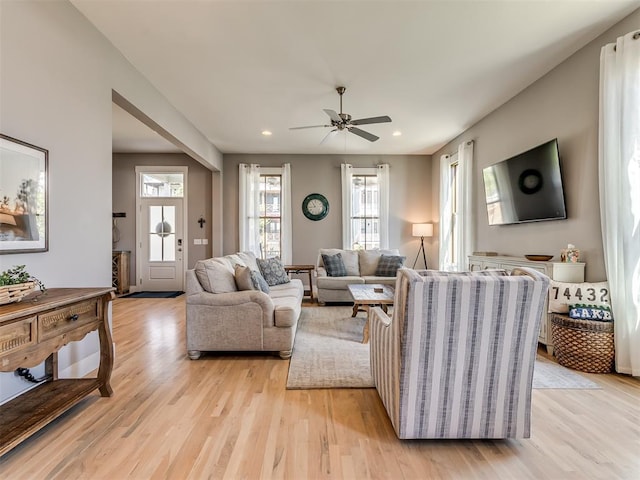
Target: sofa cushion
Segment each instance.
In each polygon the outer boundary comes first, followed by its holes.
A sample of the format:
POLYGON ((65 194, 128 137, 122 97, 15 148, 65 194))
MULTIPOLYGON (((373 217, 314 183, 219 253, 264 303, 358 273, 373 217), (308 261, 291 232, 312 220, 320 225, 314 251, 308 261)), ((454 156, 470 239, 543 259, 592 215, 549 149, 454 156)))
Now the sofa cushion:
POLYGON ((368 276, 363 277, 365 284, 382 284, 391 286, 395 286, 397 277, 368 276))
POLYGON ((381 255, 378 264, 375 275, 385 277, 395 277, 398 269, 402 267, 406 257, 397 255, 381 255))
POLYGON ((219 259, 208 259, 196 262, 195 271, 196 275, 203 289, 208 292, 213 293, 228 293, 237 291, 237 288, 233 271, 228 264, 215 260, 219 259))
POLYGON ((357 276, 331 277, 318 277, 316 283, 318 289, 335 290, 346 290, 349 284, 363 284, 364 282, 363 277, 357 276))
POLYGON ((221 257, 222 258, 229 262, 229 263, 234 270, 237 265, 243 266, 247 266, 245 262, 242 260, 238 254, 232 254, 221 257))
POLYGON ((340 253, 344 264, 346 269, 346 275, 353 276, 359 276, 360 274, 358 251, 354 250, 332 249, 320 249, 320 258, 323 254, 334 255, 340 253))
POLYGON ((269 296, 273 299, 286 296, 298 298, 301 302, 303 296, 304 288, 300 279, 292 279, 288 284, 282 284, 270 287, 269 296))
POLYGON ((251 271, 249 267, 240 265, 236 265, 234 272, 235 280, 238 290, 243 291, 251 290, 255 290, 256 288, 253 283, 251 276, 251 271))
POLYGON ((391 255, 398 255, 399 251, 396 249, 376 249, 372 250, 358 250, 359 258, 360 275, 365 276, 375 276, 379 259, 382 254, 391 255))
POLYGON ((269 293, 270 289, 268 284, 259 271, 255 270, 250 270, 250 274, 252 283, 253 283, 254 289, 259 290, 265 293, 269 293))
POLYGON ((260 271, 256 260, 256 256, 251 252, 240 252, 236 254, 239 259, 247 266, 252 270, 260 271))
POLYGON ((257 259, 257 263, 262 274, 268 285, 272 286, 287 283, 289 283, 290 280, 279 258, 275 257, 274 258, 264 259, 257 259))
POLYGON ((333 277, 343 277, 347 275, 347 271, 343 261, 341 253, 337 253, 333 255, 327 254, 322 254, 323 264, 328 276, 333 277))

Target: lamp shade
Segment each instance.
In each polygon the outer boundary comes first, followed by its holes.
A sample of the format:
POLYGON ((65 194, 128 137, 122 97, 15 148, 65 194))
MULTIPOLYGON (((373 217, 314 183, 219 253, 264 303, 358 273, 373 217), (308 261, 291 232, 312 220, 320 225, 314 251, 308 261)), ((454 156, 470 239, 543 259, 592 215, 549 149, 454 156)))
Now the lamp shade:
POLYGON ((433 237, 433 224, 429 223, 421 223, 419 224, 412 224, 412 236, 419 237, 433 237))

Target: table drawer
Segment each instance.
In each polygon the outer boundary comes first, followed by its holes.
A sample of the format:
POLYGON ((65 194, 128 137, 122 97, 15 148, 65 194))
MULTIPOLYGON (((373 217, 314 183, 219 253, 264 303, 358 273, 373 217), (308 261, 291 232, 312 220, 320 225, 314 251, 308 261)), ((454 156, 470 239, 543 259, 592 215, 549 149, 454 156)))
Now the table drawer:
POLYGON ((38 325, 39 335, 39 340, 42 341, 78 327, 84 324, 90 323, 98 319, 98 304, 96 300, 89 300, 91 301, 82 302, 72 306, 45 313, 39 315, 38 325))
POLYGON ((36 343, 36 330, 35 326, 37 316, 22 319, 14 323, 4 325, 0 327, 0 355, 12 353, 20 349, 36 343))

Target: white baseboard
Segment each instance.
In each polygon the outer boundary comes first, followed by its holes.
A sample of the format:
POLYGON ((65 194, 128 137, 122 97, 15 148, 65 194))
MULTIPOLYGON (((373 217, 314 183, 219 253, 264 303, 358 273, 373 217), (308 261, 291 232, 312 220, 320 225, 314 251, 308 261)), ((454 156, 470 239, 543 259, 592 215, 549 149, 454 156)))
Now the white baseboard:
POLYGON ((59 371, 59 378, 80 378, 87 375, 99 367, 100 357, 100 352, 98 351, 86 357, 62 370, 59 371))

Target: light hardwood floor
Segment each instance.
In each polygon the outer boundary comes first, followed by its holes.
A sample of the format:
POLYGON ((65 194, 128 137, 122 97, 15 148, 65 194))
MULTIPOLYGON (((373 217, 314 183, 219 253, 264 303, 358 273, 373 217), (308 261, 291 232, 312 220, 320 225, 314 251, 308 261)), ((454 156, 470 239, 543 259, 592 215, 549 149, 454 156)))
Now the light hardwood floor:
POLYGON ((598 390, 533 390, 532 438, 514 441, 400 441, 396 437, 375 389, 285 390, 288 361, 264 354, 208 355, 194 362, 186 357, 184 335, 184 296, 176 299, 116 299, 113 306, 113 330, 116 347, 116 362, 112 382, 114 397, 101 399, 96 393, 0 459, 0 479, 139 479, 272 478, 295 479, 322 478, 355 479, 378 478, 401 479, 640 479, 640 381, 619 375, 586 375, 603 387, 598 390))

